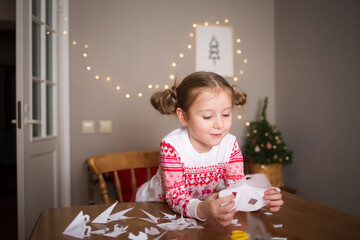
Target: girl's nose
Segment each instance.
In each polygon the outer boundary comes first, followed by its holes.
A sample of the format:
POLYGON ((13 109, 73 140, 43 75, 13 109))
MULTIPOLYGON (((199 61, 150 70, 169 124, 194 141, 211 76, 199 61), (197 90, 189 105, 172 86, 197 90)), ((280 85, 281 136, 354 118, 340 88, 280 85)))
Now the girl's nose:
POLYGON ((220 129, 224 126, 223 121, 221 118, 222 117, 219 117, 215 119, 214 126, 215 129, 220 129))

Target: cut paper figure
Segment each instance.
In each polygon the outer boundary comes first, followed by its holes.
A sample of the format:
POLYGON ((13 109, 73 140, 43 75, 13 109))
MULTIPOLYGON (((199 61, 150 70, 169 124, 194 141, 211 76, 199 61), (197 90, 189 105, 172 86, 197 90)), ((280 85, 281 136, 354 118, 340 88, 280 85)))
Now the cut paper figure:
POLYGON ((91 231, 91 234, 100 235, 104 234, 108 231, 110 230, 110 229, 106 227, 106 228, 101 229, 97 230, 95 230, 91 231))
POLYGON ((159 230, 157 228, 151 227, 149 228, 151 229, 145 228, 145 233, 149 235, 156 235, 160 234, 159 230))
POLYGON ((129 239, 136 240, 146 240, 148 239, 147 234, 144 234, 146 233, 140 231, 139 234, 140 235, 135 236, 134 234, 130 233, 128 237, 129 239))
POLYGON ((104 234, 102 235, 105 236, 111 237, 115 238, 121 234, 125 233, 127 230, 128 226, 123 227, 125 226, 118 227, 119 225, 119 224, 115 224, 114 226, 114 230, 111 232, 104 234))
POLYGON ((117 200, 115 203, 108 208, 103 212, 96 217, 92 222, 93 223, 107 223, 107 221, 112 211, 116 205, 117 204, 117 200))
MULTIPOLYGON (((270 184, 265 175, 261 174, 248 174, 239 182, 226 189, 219 192, 219 197, 222 197, 234 194, 235 196, 234 200, 235 204, 234 208, 238 211, 242 211, 246 212, 255 211, 267 205, 270 201, 264 199, 264 192, 269 189, 272 188, 270 184)), ((279 191, 281 189, 275 188, 279 191)))
POLYGON ((160 211, 166 218, 167 219, 171 220, 176 219, 176 213, 175 215, 171 215, 163 212, 161 211, 160 211))
POLYGON ((140 219, 153 223, 157 223, 159 218, 154 216, 147 212, 141 209, 141 211, 142 211, 148 216, 150 217, 148 218, 140 218, 140 219))
POLYGON ((124 210, 111 215, 108 218, 108 222, 122 220, 134 218, 136 217, 128 217, 123 215, 134 208, 133 206, 132 208, 126 209, 124 210))
POLYGON ((90 220, 90 219, 89 215, 84 215, 82 210, 80 212, 69 225, 62 234, 70 236, 77 238, 83 239, 85 235, 86 237, 90 236, 91 228, 90 226, 86 226, 86 222, 87 224, 90 220))

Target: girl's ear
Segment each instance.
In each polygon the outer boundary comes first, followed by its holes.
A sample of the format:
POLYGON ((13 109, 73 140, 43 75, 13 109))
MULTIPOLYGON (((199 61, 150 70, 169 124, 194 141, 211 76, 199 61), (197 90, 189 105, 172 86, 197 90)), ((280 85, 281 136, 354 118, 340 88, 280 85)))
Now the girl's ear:
POLYGON ((186 114, 182 109, 178 107, 176 110, 176 113, 179 120, 182 125, 187 126, 187 118, 186 114))

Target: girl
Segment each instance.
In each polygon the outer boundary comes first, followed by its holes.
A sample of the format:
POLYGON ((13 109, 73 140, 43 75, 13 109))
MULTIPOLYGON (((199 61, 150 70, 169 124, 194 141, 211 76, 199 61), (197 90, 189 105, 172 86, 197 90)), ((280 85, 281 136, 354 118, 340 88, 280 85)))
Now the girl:
MULTIPOLYGON (((142 185, 134 195, 135 201, 166 201, 175 212, 182 213, 189 217, 201 220, 211 219, 223 226, 230 225, 235 213, 233 195, 219 198, 216 191, 224 179, 228 187, 244 178, 243 165, 243 158, 235 137, 229 133, 232 123, 232 110, 234 105, 243 106, 246 101, 246 94, 232 86, 220 75, 209 72, 195 72, 186 77, 179 86, 175 85, 170 89, 154 93, 151 99, 151 103, 161 114, 176 114, 180 122, 184 127, 173 131, 163 138, 160 144, 160 166, 156 175, 149 181, 142 185), (230 201, 230 203, 222 206, 222 204, 230 201)), ((270 211, 277 212, 283 203, 281 193, 272 189, 265 192, 265 199, 270 200, 270 211)))

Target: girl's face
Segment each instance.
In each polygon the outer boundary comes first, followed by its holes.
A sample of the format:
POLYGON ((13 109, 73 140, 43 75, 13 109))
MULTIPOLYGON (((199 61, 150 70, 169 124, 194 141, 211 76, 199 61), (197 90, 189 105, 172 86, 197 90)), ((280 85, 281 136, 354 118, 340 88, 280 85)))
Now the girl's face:
POLYGON ((208 152, 212 147, 218 145, 231 128, 232 122, 232 105, 231 96, 229 92, 222 89, 207 89, 209 90, 204 90, 200 93, 192 104, 187 114, 179 108, 177 110, 177 114, 180 121, 184 126, 187 126, 190 141, 195 150, 200 153, 208 152))

